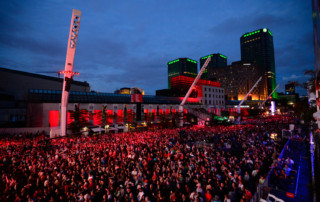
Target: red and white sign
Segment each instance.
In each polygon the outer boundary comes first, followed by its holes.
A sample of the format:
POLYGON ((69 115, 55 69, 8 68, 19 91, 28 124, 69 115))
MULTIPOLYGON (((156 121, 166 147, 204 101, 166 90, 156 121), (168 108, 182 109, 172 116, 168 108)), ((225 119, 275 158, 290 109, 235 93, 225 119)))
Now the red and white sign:
POLYGON ((140 103, 144 101, 143 100, 142 94, 132 94, 131 97, 131 102, 138 103, 136 102, 140 103))

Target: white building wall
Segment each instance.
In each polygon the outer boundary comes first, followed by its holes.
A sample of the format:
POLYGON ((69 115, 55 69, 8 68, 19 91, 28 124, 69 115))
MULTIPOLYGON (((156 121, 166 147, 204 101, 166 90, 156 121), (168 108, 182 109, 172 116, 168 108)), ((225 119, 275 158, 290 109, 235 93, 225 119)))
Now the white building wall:
POLYGON ((200 102, 205 105, 209 109, 213 108, 218 109, 224 109, 225 107, 225 95, 224 88, 218 87, 206 86, 202 86, 202 97, 199 98, 200 102))

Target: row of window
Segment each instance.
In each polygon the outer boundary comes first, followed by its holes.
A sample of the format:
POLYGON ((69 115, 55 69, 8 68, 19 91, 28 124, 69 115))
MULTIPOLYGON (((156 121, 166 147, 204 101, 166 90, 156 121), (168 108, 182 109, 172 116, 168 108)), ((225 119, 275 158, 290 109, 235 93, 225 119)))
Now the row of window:
MULTIPOLYGON (((212 89, 212 92, 218 92, 221 93, 219 92, 223 93, 223 90, 221 89, 212 89)), ((204 91, 207 91, 208 89, 208 92, 211 92, 211 88, 204 87, 204 91)))
MULTIPOLYGON (((216 95, 215 97, 213 93, 212 97, 215 98, 213 97, 220 98, 224 98, 224 96, 222 95, 216 95)), ((208 94, 208 97, 211 98, 211 94, 208 94)), ((207 96, 207 94, 203 94, 205 95, 206 98, 207 96)))

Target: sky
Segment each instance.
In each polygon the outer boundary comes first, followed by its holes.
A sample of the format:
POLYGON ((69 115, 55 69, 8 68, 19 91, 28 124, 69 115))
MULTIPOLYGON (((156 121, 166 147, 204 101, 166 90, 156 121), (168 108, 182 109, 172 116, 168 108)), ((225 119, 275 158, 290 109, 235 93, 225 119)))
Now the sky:
MULTIPOLYGON (((199 61, 200 57, 215 53, 220 53, 228 56, 228 64, 241 59, 240 46, 240 37, 245 33, 262 28, 268 28, 272 32, 274 39, 276 74, 277 81, 280 85, 278 92, 283 92, 285 84, 289 81, 305 82, 309 77, 304 75, 305 70, 314 69, 314 58, 312 16, 311 0, 215 0, 133 0, 77 1, 69 0, 41 1, 1 0, 0 5, 0 67, 35 73, 57 72, 64 70, 71 18, 73 8, 82 12, 73 70, 80 73, 74 80, 87 81, 90 85, 92 90, 103 92, 112 92, 123 87, 139 87, 145 90, 146 94, 155 95, 155 90, 167 88, 167 62, 178 58, 185 57, 199 61)), ((300 94, 305 95, 307 90, 297 89, 300 94)), ((54 73, 46 73, 50 76, 58 76, 54 73)))

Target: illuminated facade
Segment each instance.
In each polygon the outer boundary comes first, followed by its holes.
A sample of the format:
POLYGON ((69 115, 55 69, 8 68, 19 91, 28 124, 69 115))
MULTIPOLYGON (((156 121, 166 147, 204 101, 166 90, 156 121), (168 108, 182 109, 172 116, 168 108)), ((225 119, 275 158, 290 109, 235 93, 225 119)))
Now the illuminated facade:
MULTIPOLYGON (((250 62, 258 64, 260 68, 262 68, 267 79, 267 83, 268 93, 270 94, 276 87, 275 61, 274 55, 273 36, 270 30, 265 28, 251 32, 243 34, 240 39, 241 45, 241 60, 245 62, 250 62)), ((275 91, 272 96, 273 98, 277 98, 277 92, 275 91)))
POLYGON ((248 100, 263 100, 267 97, 267 93, 266 78, 263 70, 257 64, 253 63, 245 63, 240 61, 238 62, 234 62, 228 66, 214 69, 209 76, 209 77, 213 78, 217 78, 217 82, 221 83, 221 87, 224 88, 225 93, 227 100, 242 100, 261 75, 263 78, 256 88, 254 88, 252 92, 248 98, 248 100))
MULTIPOLYGON (((177 89, 181 88, 185 89, 189 89, 195 79, 195 78, 190 77, 186 76, 176 76, 171 78, 171 85, 172 89, 177 89)), ((199 79, 199 82, 198 80, 197 85, 206 85, 216 87, 221 87, 221 84, 217 82, 212 81, 203 79, 199 79)))
POLYGON ((197 67, 197 61, 187 58, 178 58, 178 59, 168 62, 168 89, 171 89, 171 78, 174 77, 178 76, 182 76, 182 75, 195 78, 196 77, 198 72, 197 67))
POLYGON ((113 92, 116 94, 131 94, 131 88, 123 87, 125 88, 122 88, 113 92))
POLYGON ((201 77, 201 79, 207 79, 212 80, 214 81, 218 79, 214 78, 209 78, 208 75, 210 75, 210 71, 211 72, 216 68, 224 67, 227 66, 227 57, 219 53, 215 53, 217 54, 211 54, 200 58, 200 69, 204 64, 205 62, 208 57, 211 57, 211 61, 209 62, 207 67, 203 73, 201 77))

